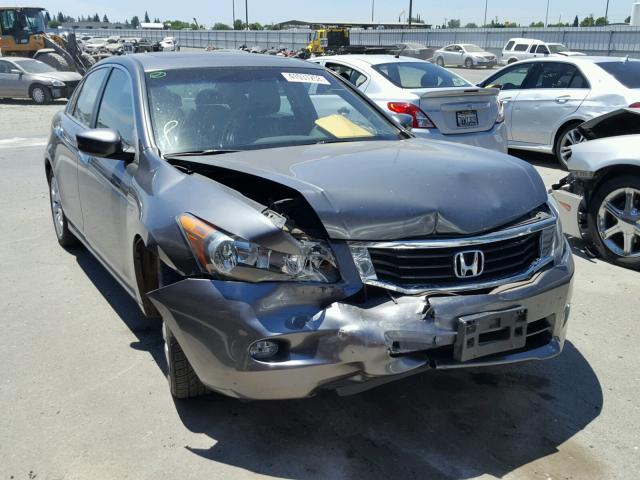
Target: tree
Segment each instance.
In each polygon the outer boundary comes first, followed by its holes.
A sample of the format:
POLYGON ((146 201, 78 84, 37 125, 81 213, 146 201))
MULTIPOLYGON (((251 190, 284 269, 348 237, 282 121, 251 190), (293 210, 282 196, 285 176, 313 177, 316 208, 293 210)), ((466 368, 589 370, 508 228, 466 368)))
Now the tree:
POLYGON ((478 25, 476 23, 470 22, 471 23, 467 23, 464 28, 478 28, 478 25))
POLYGON ((57 28, 61 26, 61 24, 57 19, 53 19, 48 21, 47 23, 48 27, 53 29, 57 28))
POLYGON ((45 22, 48 24, 51 20, 51 19, 50 15, 48 11, 45 11, 45 22))
POLYGON ((109 23, 109 20, 106 14, 104 16, 103 14, 102 22, 107 23, 109 23))
POLYGON ((249 24, 249 30, 262 30, 264 29, 262 25, 260 23, 256 22, 249 24))
POLYGON ((590 15, 586 17, 580 22, 580 26, 583 27, 593 27, 595 24, 595 20, 593 14, 590 14, 590 15))
POLYGON ((573 22, 573 27, 578 27, 579 25, 579 19, 577 15, 576 15, 573 22))
POLYGON ((130 21, 130 24, 133 29, 137 29, 139 27, 140 23, 138 16, 133 16, 130 21))
POLYGON ((224 23, 218 22, 214 24, 213 29, 216 30, 231 30, 231 27, 224 23))
POLYGON ((162 23, 160 19, 156 17, 154 20, 154 23, 162 23))
POLYGON ((604 17, 598 17, 595 21, 595 25, 598 26, 604 26, 608 24, 608 22, 606 18, 604 17))
POLYGON ((150 18, 147 11, 145 11, 144 20, 145 23, 150 23, 150 18))
POLYGON ((65 17, 62 12, 58 12, 57 16, 56 20, 57 18, 58 23, 64 23, 65 19, 65 17))
POLYGON ((233 29, 236 30, 242 30, 244 29, 244 25, 242 21, 243 20, 237 19, 234 22, 233 29))
POLYGON ((540 21, 536 22, 532 22, 530 25, 530 27, 539 28, 543 28, 545 26, 544 22, 540 21))
POLYGON ((447 23, 447 28, 460 28, 461 24, 461 21, 458 19, 450 19, 447 23))

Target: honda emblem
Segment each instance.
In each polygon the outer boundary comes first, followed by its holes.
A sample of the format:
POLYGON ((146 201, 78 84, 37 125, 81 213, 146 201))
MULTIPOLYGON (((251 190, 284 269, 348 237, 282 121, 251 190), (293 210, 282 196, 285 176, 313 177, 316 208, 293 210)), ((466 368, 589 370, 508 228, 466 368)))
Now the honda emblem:
POLYGON ((485 260, 483 251, 478 250, 471 250, 469 251, 459 252, 454 255, 454 271, 457 278, 472 278, 480 276, 483 273, 485 260))

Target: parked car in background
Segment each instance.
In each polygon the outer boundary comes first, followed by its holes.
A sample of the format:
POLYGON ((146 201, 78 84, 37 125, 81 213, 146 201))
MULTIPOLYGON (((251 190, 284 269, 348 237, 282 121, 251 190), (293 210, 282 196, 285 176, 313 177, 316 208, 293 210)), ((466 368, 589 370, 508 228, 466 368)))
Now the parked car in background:
POLYGON ((509 128, 509 148, 537 151, 554 155, 565 169, 571 153, 571 146, 580 140, 576 127, 585 121, 620 108, 631 107, 640 109, 640 61, 627 58, 574 56, 570 57, 550 57, 527 60, 505 67, 481 82, 480 87, 501 88, 499 97, 505 107, 506 122, 509 128))
POLYGON ((165 37, 164 39, 160 41, 160 46, 162 51, 179 51, 180 49, 179 43, 175 37, 165 37))
POLYGON ((405 57, 409 57, 416 58, 423 60, 429 60, 433 57, 434 49, 428 47, 423 44, 416 42, 405 42, 397 44, 397 49, 391 50, 390 53, 394 55, 400 55, 405 57))
POLYGON ((450 65, 457 66, 463 66, 467 68, 480 67, 484 67, 491 68, 497 64, 497 59, 495 55, 474 44, 453 44, 445 47, 434 52, 433 59, 435 63, 442 67, 450 65))
POLYGON ((463 143, 503 152, 507 150, 507 134, 502 107, 498 100, 498 90, 476 88, 467 81, 454 73, 429 62, 406 57, 397 58, 387 55, 343 55, 314 58, 310 60, 332 70, 358 88, 382 108, 392 113, 406 114, 412 117, 413 132, 417 137, 463 143))
POLYGON ((573 153, 568 161, 569 175, 553 187, 553 195, 560 206, 559 210, 566 233, 574 237, 584 239, 592 245, 599 256, 620 266, 640 270, 640 109, 622 109, 584 123, 577 129, 584 142, 572 147, 573 153))
POLYGON ((584 53, 569 50, 566 46, 560 43, 549 43, 539 40, 527 38, 511 38, 505 45, 503 49, 500 63, 504 65, 513 63, 520 60, 549 56, 584 56, 584 53))
POLYGON ((91 38, 84 43, 83 48, 86 53, 92 54, 96 54, 106 50, 107 40, 106 38, 91 38))
POLYGON ((349 394, 432 369, 475 367, 550 359, 561 353, 567 331, 574 266, 555 208, 535 167, 505 154, 444 142, 427 142, 402 129, 353 86, 313 63, 274 56, 227 53, 162 55, 151 54, 109 57, 91 69, 68 107, 54 116, 44 165, 56 238, 63 247, 82 242, 140 305, 146 316, 162 318, 168 378, 172 394, 179 398, 196 397, 209 389, 229 396, 253 399, 305 398, 327 388, 349 394))
POLYGON ((54 99, 70 97, 83 76, 75 72, 62 72, 40 61, 34 59, 18 57, 0 57, 0 98, 31 98, 36 104, 48 104, 54 99))

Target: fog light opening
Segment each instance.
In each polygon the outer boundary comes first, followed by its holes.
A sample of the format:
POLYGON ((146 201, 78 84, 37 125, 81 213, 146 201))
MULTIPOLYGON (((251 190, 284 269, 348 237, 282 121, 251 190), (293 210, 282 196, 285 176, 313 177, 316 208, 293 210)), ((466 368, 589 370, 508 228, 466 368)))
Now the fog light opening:
POLYGON ((261 340, 253 343, 249 348, 249 353, 251 357, 257 360, 263 360, 273 358, 279 351, 279 346, 276 342, 268 340, 261 340))

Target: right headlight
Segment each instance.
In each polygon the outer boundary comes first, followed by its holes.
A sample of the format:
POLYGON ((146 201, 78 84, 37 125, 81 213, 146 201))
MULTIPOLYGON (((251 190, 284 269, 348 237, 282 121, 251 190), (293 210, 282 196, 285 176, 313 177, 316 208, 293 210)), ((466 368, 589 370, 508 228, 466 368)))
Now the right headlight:
POLYGON ((278 281, 293 281, 333 283, 339 281, 339 274, 333 254, 329 245, 324 240, 299 239, 301 254, 292 254, 275 251, 225 232, 190 214, 186 213, 179 216, 177 220, 196 259, 204 272, 234 280, 253 282, 278 281))
POLYGON ((547 249, 548 255, 553 257, 554 261, 556 264, 560 262, 564 253, 565 241, 558 206, 555 199, 549 195, 548 200, 548 205, 556 219, 555 228, 554 226, 551 232, 543 231, 543 257, 546 249, 547 249))

